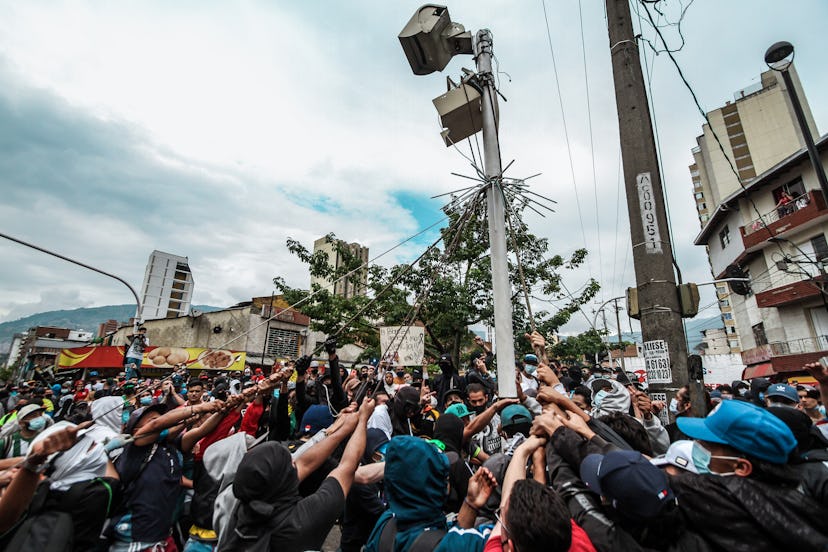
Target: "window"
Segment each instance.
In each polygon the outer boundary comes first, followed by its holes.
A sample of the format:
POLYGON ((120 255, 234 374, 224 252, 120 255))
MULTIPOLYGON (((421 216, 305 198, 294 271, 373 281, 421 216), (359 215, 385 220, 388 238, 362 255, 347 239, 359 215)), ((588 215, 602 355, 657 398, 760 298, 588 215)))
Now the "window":
POLYGON ((719 237, 722 249, 724 249, 730 244, 731 240, 729 230, 729 226, 726 225, 719 233, 719 237))
POLYGON ((731 334, 735 334, 736 333, 736 329, 735 326, 727 326, 727 333, 731 334))
POLYGON ((267 335, 267 341, 265 346, 266 354, 272 357, 284 357, 297 358, 299 351, 299 333, 296 331, 285 330, 278 328, 269 328, 267 335))
POLYGON ((724 319, 727 320, 732 320, 732 313, 724 313, 723 316, 724 319))
POLYGON ((729 346, 732 348, 739 348, 740 346, 739 341, 737 340, 730 340, 729 342, 729 346))
POLYGON ((703 192, 696 192, 694 195, 696 199, 703 199, 704 197, 704 196, 703 192))
POLYGON ((724 299, 720 300, 720 307, 726 307, 724 308, 730 307, 730 303, 728 299, 724 299))
POLYGON ((795 199, 805 193, 805 188, 801 178, 798 178, 784 185, 780 186, 772 191, 774 202, 778 203, 783 193, 786 192, 795 199))
POLYGON ((706 203, 701 203, 697 205, 698 210, 701 211, 706 210, 706 203))
POLYGON ((810 240, 814 253, 816 261, 822 262, 828 260, 828 242, 827 242, 824 234, 820 234, 810 240))
POLYGON ((707 214, 703 214, 699 216, 701 223, 705 223, 709 220, 709 216, 707 214))
POLYGON ((751 327, 752 329, 756 346, 766 345, 768 343, 765 331, 763 321, 751 327))

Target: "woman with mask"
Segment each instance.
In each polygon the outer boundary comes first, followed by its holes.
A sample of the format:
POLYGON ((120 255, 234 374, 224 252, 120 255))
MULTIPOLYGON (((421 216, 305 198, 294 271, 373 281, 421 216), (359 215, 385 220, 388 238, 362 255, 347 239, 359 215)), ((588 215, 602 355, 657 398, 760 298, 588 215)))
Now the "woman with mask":
POLYGON ((0 451, 2 451, 2 458, 12 458, 26 455, 34 438, 49 425, 54 423, 46 414, 43 406, 35 404, 28 404, 20 409, 16 420, 4 426, 4 436, 0 441, 0 451))

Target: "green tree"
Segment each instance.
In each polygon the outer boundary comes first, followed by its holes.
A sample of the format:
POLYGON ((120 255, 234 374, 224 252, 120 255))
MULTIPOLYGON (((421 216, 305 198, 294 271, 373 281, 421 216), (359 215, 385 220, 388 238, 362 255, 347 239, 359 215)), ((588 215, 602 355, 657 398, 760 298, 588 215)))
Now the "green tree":
MULTIPOLYGON (((299 308, 313 319, 313 329, 331 333, 339 331, 342 342, 359 342, 368 348, 365 355, 378 356, 378 325, 401 325, 417 321, 425 325, 427 352, 434 356, 449 351, 457 363, 463 349, 472 343, 472 335, 468 328, 477 324, 493 325, 493 302, 491 290, 491 269, 485 200, 479 199, 460 206, 451 203, 443 209, 449 218, 448 226, 442 229, 440 244, 427 251, 416 265, 370 266, 367 273, 367 296, 341 298, 313 284, 310 291, 316 293, 299 308)), ((529 345, 523 337, 530 327, 514 252, 515 243, 519 252, 527 289, 564 302, 564 306, 555 312, 532 312, 537 329, 548 335, 567 322, 580 306, 589 302, 599 289, 598 283, 591 279, 578 295, 572 296, 562 291, 560 271, 580 266, 586 260, 587 250, 578 249, 568 258, 558 255, 549 255, 549 241, 531 234, 521 216, 524 206, 516 203, 511 223, 514 233, 508 243, 510 253, 509 264, 517 351, 529 351, 529 345)), ((334 270, 323 251, 312 253, 293 239, 287 240, 288 249, 307 265, 311 275, 331 280, 346 277, 359 286, 361 261, 352 254, 346 245, 331 234, 327 236, 339 256, 341 267, 334 270)), ((309 291, 288 287, 282 278, 275 278, 274 283, 290 304, 308 297, 309 291)))

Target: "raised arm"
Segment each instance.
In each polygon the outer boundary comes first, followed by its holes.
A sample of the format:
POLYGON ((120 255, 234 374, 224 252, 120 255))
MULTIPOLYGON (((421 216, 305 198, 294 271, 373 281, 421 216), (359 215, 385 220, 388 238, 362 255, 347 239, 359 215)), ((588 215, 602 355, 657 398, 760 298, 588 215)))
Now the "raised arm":
POLYGON ((527 463, 537 449, 545 444, 547 440, 544 438, 532 435, 516 449, 505 473, 501 494, 501 509, 505 506, 515 482, 526 478, 526 469, 527 463))
POLYGON ((494 403, 484 411, 473 419, 464 429, 463 438, 464 442, 469 440, 472 436, 481 431, 490 423, 494 415, 510 405, 519 404, 519 399, 500 399, 494 403))
POLYGON ((185 432, 181 440, 181 448, 182 452, 190 452, 198 441, 213 431, 226 416, 230 412, 224 407, 224 403, 220 401, 214 401, 208 404, 217 404, 216 409, 218 409, 200 425, 185 432))
POLYGON ((354 480, 354 476, 357 468, 364 453, 366 442, 366 428, 367 422, 373 412, 375 404, 373 399, 365 399, 359 409, 357 425, 347 445, 337 468, 332 471, 329 476, 337 480, 341 487, 346 497, 354 480))
POLYGON ((153 443, 157 439, 157 434, 166 429, 173 427, 198 414, 209 413, 215 412, 219 406, 215 401, 192 406, 177 408, 158 417, 152 420, 138 430, 135 436, 135 446, 145 446, 153 443))
POLYGON ((348 411, 351 407, 342 411, 332 429, 337 425, 336 431, 329 431, 325 439, 313 446, 305 453, 295 461, 298 478, 301 481, 316 470, 325 460, 331 456, 336 449, 356 428, 359 420, 359 414, 353 411, 348 411))

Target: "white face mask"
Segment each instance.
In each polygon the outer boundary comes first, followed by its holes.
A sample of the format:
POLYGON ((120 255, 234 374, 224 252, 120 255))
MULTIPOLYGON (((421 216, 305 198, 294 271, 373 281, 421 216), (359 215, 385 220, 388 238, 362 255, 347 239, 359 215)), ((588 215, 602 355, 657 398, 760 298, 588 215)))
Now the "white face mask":
POLYGON ((678 413, 678 402, 676 398, 672 398, 669 405, 669 411, 674 414, 678 413))
POLYGON ((595 408, 599 408, 604 399, 610 394, 607 391, 602 389, 602 390, 597 392, 593 398, 593 404, 595 408))

